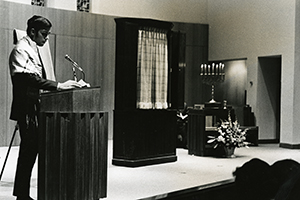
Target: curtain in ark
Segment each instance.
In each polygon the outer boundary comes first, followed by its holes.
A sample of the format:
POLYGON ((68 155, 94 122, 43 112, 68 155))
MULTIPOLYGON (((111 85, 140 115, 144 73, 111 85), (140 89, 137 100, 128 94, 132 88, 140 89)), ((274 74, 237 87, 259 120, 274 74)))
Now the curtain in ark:
POLYGON ((138 46, 137 81, 137 108, 144 109, 165 109, 168 107, 167 100, 168 73, 168 62, 167 39, 167 31, 153 28, 147 28, 139 30, 138 38, 138 46))

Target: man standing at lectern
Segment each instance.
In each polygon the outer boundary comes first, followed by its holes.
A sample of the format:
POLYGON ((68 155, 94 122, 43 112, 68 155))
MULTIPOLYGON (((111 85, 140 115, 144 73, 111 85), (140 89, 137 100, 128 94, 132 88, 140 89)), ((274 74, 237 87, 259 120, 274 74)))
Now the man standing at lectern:
POLYGON ((18 161, 15 178, 13 195, 17 197, 17 200, 33 200, 30 196, 30 182, 32 170, 38 153, 38 117, 40 102, 40 89, 51 91, 69 89, 78 87, 82 87, 75 81, 71 80, 61 83, 50 80, 47 79, 43 64, 38 51, 38 46, 43 46, 47 41, 52 25, 50 21, 44 17, 35 15, 27 21, 27 36, 20 39, 12 51, 9 58, 9 64, 11 77, 13 88, 13 98, 10 119, 17 121, 19 129, 21 141, 20 145, 18 161))

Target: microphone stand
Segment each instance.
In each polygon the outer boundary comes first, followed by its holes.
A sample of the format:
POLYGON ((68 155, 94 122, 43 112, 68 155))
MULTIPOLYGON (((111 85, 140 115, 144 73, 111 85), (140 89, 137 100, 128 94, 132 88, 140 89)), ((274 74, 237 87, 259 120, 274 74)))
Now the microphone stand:
POLYGON ((65 56, 65 60, 66 59, 71 62, 73 66, 72 68, 73 72, 74 80, 77 81, 76 71, 75 67, 76 68, 82 73, 82 80, 85 81, 85 74, 83 70, 79 65, 78 67, 78 64, 74 61, 66 54, 65 56))
POLYGON ((77 81, 75 68, 77 68, 82 74, 82 80, 85 80, 85 74, 83 70, 76 64, 78 63, 72 63, 73 67, 73 72, 75 81, 77 81))
POLYGON ((85 74, 83 70, 81 70, 82 76, 82 78, 85 82, 85 74))
POLYGON ((72 68, 74 80, 77 82, 76 70, 74 66, 72 68))

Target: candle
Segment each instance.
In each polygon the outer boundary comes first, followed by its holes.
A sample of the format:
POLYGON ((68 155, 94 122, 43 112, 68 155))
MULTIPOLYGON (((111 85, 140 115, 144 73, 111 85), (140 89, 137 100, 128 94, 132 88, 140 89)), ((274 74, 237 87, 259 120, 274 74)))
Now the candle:
POLYGON ((203 64, 201 64, 201 71, 200 75, 203 75, 203 64))
POLYGON ((222 64, 222 80, 226 79, 225 78, 225 73, 224 64, 222 64))

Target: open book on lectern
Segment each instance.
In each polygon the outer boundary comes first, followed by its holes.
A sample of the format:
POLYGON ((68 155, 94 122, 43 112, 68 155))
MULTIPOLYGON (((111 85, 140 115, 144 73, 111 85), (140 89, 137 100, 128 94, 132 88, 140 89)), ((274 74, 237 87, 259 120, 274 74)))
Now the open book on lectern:
POLYGON ((85 82, 83 79, 81 79, 77 82, 81 85, 82 88, 86 87, 90 87, 90 84, 85 82))

